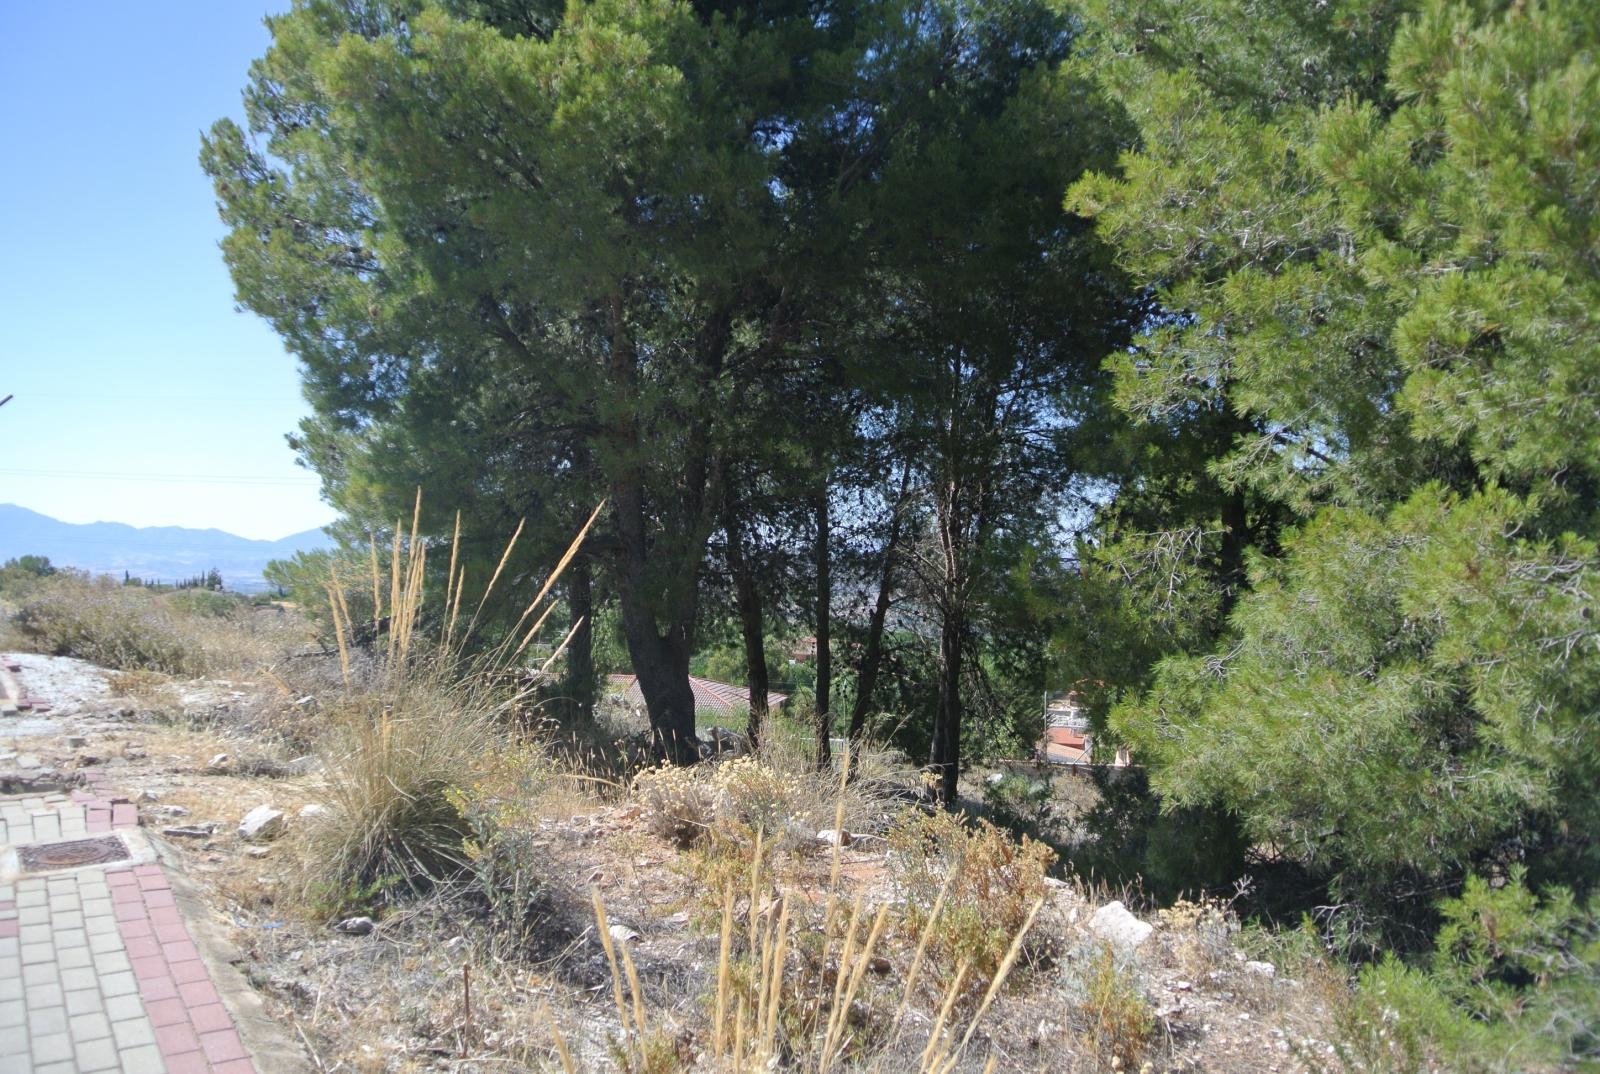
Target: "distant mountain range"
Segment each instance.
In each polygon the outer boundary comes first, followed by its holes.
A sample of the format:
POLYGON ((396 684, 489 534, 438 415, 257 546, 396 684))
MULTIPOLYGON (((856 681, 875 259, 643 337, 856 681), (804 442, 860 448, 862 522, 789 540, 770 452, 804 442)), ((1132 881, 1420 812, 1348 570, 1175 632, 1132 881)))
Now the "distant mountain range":
POLYGON ((0 561, 24 555, 44 555, 53 565, 120 576, 125 572, 148 581, 175 582, 217 568, 228 589, 243 592, 262 591, 266 586, 262 573, 269 560, 290 558, 296 552, 333 547, 334 541, 318 528, 273 541, 251 540, 218 530, 175 527, 137 528, 119 523, 69 524, 12 504, 0 504, 0 561))

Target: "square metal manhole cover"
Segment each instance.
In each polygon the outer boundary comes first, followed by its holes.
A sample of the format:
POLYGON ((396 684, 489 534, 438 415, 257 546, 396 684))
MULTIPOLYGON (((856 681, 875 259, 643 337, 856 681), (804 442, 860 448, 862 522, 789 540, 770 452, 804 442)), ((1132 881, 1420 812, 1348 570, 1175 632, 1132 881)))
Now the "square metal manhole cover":
POLYGON ((91 838, 46 844, 24 845, 16 849, 22 872, 42 872, 118 862, 130 859, 130 853, 125 843, 114 834, 91 838))

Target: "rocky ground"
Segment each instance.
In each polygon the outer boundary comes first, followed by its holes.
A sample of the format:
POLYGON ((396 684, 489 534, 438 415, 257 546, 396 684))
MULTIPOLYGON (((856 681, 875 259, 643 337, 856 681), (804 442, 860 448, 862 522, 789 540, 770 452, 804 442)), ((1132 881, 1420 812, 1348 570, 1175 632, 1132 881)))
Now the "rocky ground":
MULTIPOLYGON (((619 1026, 589 898, 598 890, 620 940, 629 943, 653 1017, 678 1035, 677 1063, 691 1069, 704 1050, 702 994, 715 974, 718 942, 703 883, 672 844, 652 832, 640 805, 611 789, 604 801, 579 788, 546 801, 520 852, 537 864, 536 911, 520 934, 493 925, 481 898, 450 889, 365 921, 305 889, 296 866, 300 832, 323 803, 319 772, 291 725, 316 705, 270 681, 179 681, 109 672, 69 659, 7 654, 27 695, 49 708, 0 718, 0 783, 7 789, 71 784, 86 767, 104 770, 109 782, 137 804, 144 829, 175 847, 218 923, 242 953, 249 978, 321 1071, 489 1071, 559 1069, 556 1027, 577 1068, 612 1069, 619 1026), (241 820, 265 806, 275 817, 256 837, 240 833, 241 820)), ((1002 1069, 1097 1071, 1122 1064, 1088 1052, 1081 991, 1083 952, 1109 944, 1155 1020, 1141 1066, 1153 1071, 1304 1071, 1341 1069, 1329 1041, 1331 1014, 1344 983, 1326 970, 1284 969, 1240 950, 1236 924, 1217 907, 1182 907, 1143 919, 1059 881, 1038 927, 1053 930, 1055 958, 1025 970, 983 1025, 1002 1069)), ((843 889, 874 900, 894 897, 894 869, 883 841, 867 837, 840 851, 843 889)), ((831 855, 779 878, 793 893, 819 892, 831 855)), ((880 968, 886 979, 905 972, 906 958, 895 955, 880 968)))

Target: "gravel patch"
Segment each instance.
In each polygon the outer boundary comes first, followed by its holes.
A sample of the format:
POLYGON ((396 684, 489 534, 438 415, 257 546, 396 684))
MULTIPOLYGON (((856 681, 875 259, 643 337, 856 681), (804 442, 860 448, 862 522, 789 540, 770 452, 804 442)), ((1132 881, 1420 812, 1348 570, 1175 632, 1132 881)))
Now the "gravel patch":
POLYGON ((26 696, 44 701, 52 706, 52 714, 59 716, 75 715, 94 708, 113 694, 104 669, 79 659, 23 653, 2 653, 0 659, 22 667, 16 675, 26 696))

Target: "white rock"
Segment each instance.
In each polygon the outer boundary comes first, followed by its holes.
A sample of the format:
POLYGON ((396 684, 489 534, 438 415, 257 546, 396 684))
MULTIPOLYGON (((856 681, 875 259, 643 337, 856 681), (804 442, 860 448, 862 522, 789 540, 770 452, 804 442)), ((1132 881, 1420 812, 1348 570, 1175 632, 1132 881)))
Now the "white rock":
POLYGON ((1274 965, 1270 962, 1258 961, 1246 961, 1243 966, 1246 971, 1270 978, 1274 977, 1276 970, 1274 965))
POLYGON ((1090 919, 1089 928, 1092 933, 1124 951, 1133 951, 1145 942, 1153 932, 1153 926, 1137 918, 1119 901, 1113 901, 1098 909, 1090 919))
POLYGON ((277 837, 283 833, 287 826, 285 814, 265 804, 252 810, 242 819, 238 829, 240 837, 247 840, 269 840, 277 837))
POLYGON ((316 803, 311 803, 301 807, 297 814, 300 819, 309 820, 324 816, 328 813, 328 808, 324 805, 316 803))
POLYGON ((623 943, 632 943, 637 942, 642 938, 640 933, 626 925, 618 924, 613 924, 608 927, 608 932, 612 941, 623 943))

